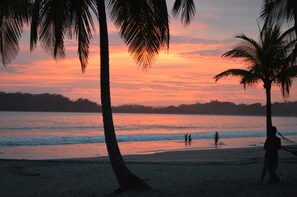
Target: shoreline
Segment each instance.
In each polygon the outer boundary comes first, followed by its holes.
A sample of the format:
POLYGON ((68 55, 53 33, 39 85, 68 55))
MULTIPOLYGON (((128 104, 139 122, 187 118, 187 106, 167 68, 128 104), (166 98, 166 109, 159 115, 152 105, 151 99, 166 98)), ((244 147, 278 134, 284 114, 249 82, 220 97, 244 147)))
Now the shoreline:
MULTIPOLYGON (((265 152, 263 147, 256 146, 258 147, 251 147, 229 148, 207 149, 170 150, 165 151, 146 154, 136 154, 122 155, 123 159, 127 162, 133 163, 138 163, 155 162, 155 163, 162 162, 160 163, 169 162, 193 163, 208 162, 224 162, 228 161, 232 162, 236 161, 257 160, 263 160, 265 152)), ((38 159, 12 159, 0 158, 0 161, 21 161, 44 162, 50 161, 65 162, 75 161, 84 162, 99 162, 109 163, 109 157, 105 155, 103 156, 89 157, 67 158, 60 158, 38 159)), ((283 150, 279 150, 280 157, 279 160, 283 159, 294 158, 294 155, 288 152, 283 150)))
MULTIPOLYGON (((144 196, 193 196, 212 197, 219 196, 223 197, 234 196, 255 196, 292 197, 296 195, 297 172, 296 165, 297 160, 295 156, 285 151, 280 151, 279 168, 279 173, 282 177, 282 183, 277 185, 267 184, 263 185, 259 184, 263 161, 264 151, 261 147, 253 147, 249 148, 229 149, 199 150, 171 151, 146 155, 133 155, 123 156, 129 169, 138 176, 146 181, 154 190, 144 192, 133 190, 123 193, 117 196, 127 196, 131 197, 144 196)), ((116 190, 118 186, 111 166, 108 157, 104 157, 42 160, 22 160, 0 159, 0 193, 7 197, 12 196, 104 196, 116 190)))
MULTIPOLYGON (((125 142, 119 142, 119 146, 123 157, 129 157, 132 155, 147 155, 177 151, 179 152, 184 151, 206 151, 231 149, 252 148, 258 148, 262 151, 265 139, 264 137, 249 137, 247 138, 224 138, 220 140, 218 145, 214 144, 213 140, 207 139, 194 139, 191 144, 185 144, 183 140, 154 141, 125 142)), ((14 159, 37 160, 50 159, 93 158, 107 156, 106 143, 93 143, 89 144, 77 144, 55 145, 29 146, 1 146, 0 159, 14 159)), ((293 143, 287 143, 283 142, 283 145, 290 145, 293 143)), ((297 138, 291 138, 296 140, 297 138)))
MULTIPOLYGON (((158 153, 177 151, 204 150, 208 150, 242 148, 259 147, 263 147, 264 137, 259 137, 255 138, 251 137, 249 138, 226 138, 221 140, 218 145, 214 144, 213 140, 207 139, 194 139, 191 144, 187 144, 182 140, 155 141, 123 142, 119 142, 120 149, 123 156, 136 155, 148 155, 158 153)), ((54 159, 81 158, 89 158, 107 156, 106 143, 93 143, 91 144, 77 144, 55 145, 29 146, 21 146, 1 147, 0 159, 26 159, 31 160, 54 159)))

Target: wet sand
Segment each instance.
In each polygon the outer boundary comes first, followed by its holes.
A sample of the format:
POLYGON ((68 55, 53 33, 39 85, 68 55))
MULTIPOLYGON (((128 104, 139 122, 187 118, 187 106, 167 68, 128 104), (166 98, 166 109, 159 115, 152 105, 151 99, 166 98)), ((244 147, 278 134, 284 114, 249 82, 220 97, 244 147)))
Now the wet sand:
MULTIPOLYGON (((159 153, 147 155, 133 155, 125 156, 124 158, 129 168, 138 176, 146 181, 153 189, 145 192, 133 190, 117 195, 118 196, 193 196, 211 197, 218 196, 222 197, 237 196, 250 196, 295 197, 297 193, 297 157, 289 153, 282 150, 280 152, 279 167, 278 171, 282 178, 281 184, 259 184, 263 161, 264 149, 257 147, 252 148, 230 149, 200 150, 193 150, 159 153)), ((14 196, 104 196, 113 192, 117 187, 117 183, 107 156, 96 158, 45 160, 0 160, 0 194, 5 197, 14 196)))

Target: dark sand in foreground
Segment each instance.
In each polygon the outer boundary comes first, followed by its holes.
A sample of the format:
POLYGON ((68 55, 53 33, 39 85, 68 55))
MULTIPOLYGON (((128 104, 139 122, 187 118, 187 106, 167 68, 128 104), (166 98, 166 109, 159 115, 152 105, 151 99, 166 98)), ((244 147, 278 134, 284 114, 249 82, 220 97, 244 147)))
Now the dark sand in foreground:
MULTIPOLYGON (((142 192, 138 191, 129 191, 116 196, 191 196, 212 197, 216 196, 225 197, 243 196, 260 197, 270 196, 275 197, 297 197, 297 157, 285 151, 280 151, 279 172, 282 178, 282 184, 259 184, 262 166, 264 151, 262 148, 244 148, 238 149, 195 150, 187 151, 170 152, 147 155, 132 155, 124 157, 129 168, 137 175, 146 181, 154 190, 142 192)), ((29 160, 0 160, 0 197, 19 196, 104 196, 114 191, 117 187, 117 183, 111 167, 108 158, 104 157, 96 158, 33 161, 29 160)))

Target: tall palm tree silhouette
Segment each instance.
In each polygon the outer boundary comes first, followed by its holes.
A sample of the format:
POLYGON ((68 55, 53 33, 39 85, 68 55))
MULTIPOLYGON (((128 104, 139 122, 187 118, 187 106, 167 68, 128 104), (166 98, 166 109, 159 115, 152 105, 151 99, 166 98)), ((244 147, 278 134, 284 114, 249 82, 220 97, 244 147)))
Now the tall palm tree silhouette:
POLYGON ((241 78, 240 82, 246 89, 246 86, 252 86, 262 81, 266 94, 266 124, 267 138, 271 135, 272 120, 271 119, 271 89, 272 85, 277 85, 281 87, 283 97, 289 96, 291 86, 293 79, 297 77, 297 70, 296 61, 290 61, 296 42, 296 37, 293 28, 283 33, 282 34, 280 25, 276 25, 263 29, 260 35, 259 42, 242 34, 235 37, 241 40, 237 47, 223 54, 222 56, 231 59, 240 59, 249 65, 248 70, 240 69, 229 69, 219 74, 214 77, 216 81, 224 77, 231 76, 236 76, 241 78))
MULTIPOLYGON (((109 63, 109 45, 105 3, 108 2, 108 6, 112 19, 119 30, 120 35, 128 46, 128 49, 138 64, 144 67, 150 66, 160 51, 163 47, 169 47, 169 21, 166 0, 37 0, 33 1, 27 0, 12 0, 11 2, 17 2, 34 3, 25 8, 31 11, 31 28, 30 49, 34 49, 38 40, 47 51, 51 53, 55 59, 64 58, 65 54, 64 42, 65 36, 72 37, 74 34, 78 42, 78 47, 77 51, 81 64, 82 69, 84 72, 88 62, 89 46, 94 28, 94 24, 91 11, 97 16, 99 22, 100 34, 100 82, 102 113, 104 128, 105 139, 110 160, 121 191, 133 188, 138 188, 145 189, 150 187, 145 182, 133 174, 127 167, 123 159, 117 141, 113 121, 111 106, 110 88, 109 63)), ((193 0, 176 0, 173 7, 173 14, 176 16, 181 15, 181 20, 184 25, 188 25, 195 14, 195 5, 193 0)), ((13 49, 18 46, 18 42, 21 32, 20 28, 16 27, 10 31, 15 32, 16 38, 13 44, 14 48, 1 48, 2 61, 5 66, 8 63, 14 58, 18 51, 13 49)), ((4 1, 0 1, 0 13, 9 7, 4 1)), ((25 21, 21 18, 17 22, 21 24, 25 21)), ((19 14, 21 10, 15 9, 14 11, 19 14)), ((5 24, 9 25, 11 21, 7 20, 5 24)), ((1 35, 3 25, 1 22, 1 35)), ((7 14, 4 18, 10 16, 7 14)), ((10 42, 5 44, 9 46, 10 42)))

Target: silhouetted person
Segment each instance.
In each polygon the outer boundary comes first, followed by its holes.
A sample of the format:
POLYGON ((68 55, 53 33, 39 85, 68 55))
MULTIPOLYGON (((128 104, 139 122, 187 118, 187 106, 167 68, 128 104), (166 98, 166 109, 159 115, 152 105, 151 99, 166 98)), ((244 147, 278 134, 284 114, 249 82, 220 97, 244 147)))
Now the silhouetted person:
POLYGON ((219 136, 218 132, 215 132, 214 137, 215 142, 216 146, 219 140, 219 136))
POLYGON ((184 141, 186 144, 188 140, 188 136, 187 132, 184 136, 184 141))
POLYGON ((279 176, 278 176, 276 171, 278 167, 278 150, 281 149, 281 139, 276 136, 277 130, 277 128, 273 126, 271 132, 271 136, 268 136, 264 144, 265 154, 263 169, 261 179, 261 183, 263 183, 266 173, 267 169, 269 172, 269 183, 278 183, 280 180, 279 176))
POLYGON ((188 136, 189 145, 190 143, 191 145, 192 138, 190 133, 188 136))

